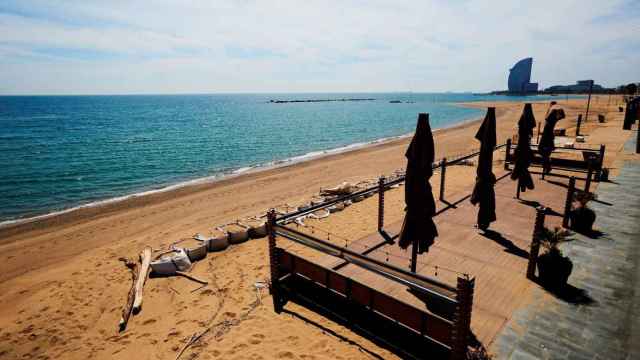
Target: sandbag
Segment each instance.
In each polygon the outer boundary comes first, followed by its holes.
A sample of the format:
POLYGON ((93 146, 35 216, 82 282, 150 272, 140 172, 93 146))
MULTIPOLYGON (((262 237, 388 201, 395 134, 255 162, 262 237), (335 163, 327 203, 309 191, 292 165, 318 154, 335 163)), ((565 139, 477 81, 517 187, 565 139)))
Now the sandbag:
POLYGON ((191 268, 192 264, 186 251, 182 248, 176 248, 173 253, 164 256, 159 259, 154 261, 150 263, 151 268, 154 273, 161 275, 172 275, 176 273, 176 271, 186 271, 191 268))

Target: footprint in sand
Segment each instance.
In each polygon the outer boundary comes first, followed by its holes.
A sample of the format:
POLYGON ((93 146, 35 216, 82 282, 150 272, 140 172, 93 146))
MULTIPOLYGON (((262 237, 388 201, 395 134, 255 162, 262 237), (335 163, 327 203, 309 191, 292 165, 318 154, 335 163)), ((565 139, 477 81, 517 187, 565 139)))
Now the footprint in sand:
POLYGON ((254 345, 256 345, 260 344, 265 337, 265 335, 261 334, 253 334, 248 342, 254 345))
POLYGON ((237 314, 233 312, 224 312, 223 315, 223 317, 234 318, 238 315, 237 314))
POLYGON ((148 319, 144 321, 143 320, 142 325, 147 325, 155 323, 158 320, 154 319, 148 319))
POLYGON ((291 359, 295 358, 295 355, 290 351, 282 351, 276 354, 276 358, 283 359, 291 359))

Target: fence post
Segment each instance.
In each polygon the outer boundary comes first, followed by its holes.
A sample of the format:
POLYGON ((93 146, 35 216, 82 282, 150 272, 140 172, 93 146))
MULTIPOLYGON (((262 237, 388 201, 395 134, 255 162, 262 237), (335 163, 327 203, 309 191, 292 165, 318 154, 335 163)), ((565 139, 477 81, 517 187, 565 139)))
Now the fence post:
POLYGON ((544 226, 545 216, 545 209, 539 206, 536 210, 536 215, 534 227, 529 255, 529 259, 526 272, 526 276, 529 280, 534 278, 538 255, 539 254, 540 240, 539 242, 540 234, 544 226))
POLYGON ((385 177, 381 176, 378 181, 378 200, 379 198, 378 205, 378 231, 382 230, 384 226, 384 203, 385 181, 385 177))
POLYGON ((445 186, 446 172, 447 160, 445 156, 441 161, 441 171, 440 188, 439 197, 440 201, 445 201, 445 186))
POLYGON ((578 116, 576 128, 576 137, 580 135, 580 128, 582 120, 582 114, 579 114, 578 116))
POLYGON ((602 175, 602 171, 604 164, 605 149, 605 145, 601 144, 600 146, 598 162, 598 166, 595 177, 596 181, 600 181, 601 175, 602 175))
POLYGON ((466 359, 467 349, 470 333, 470 326, 473 302, 473 296, 475 284, 475 279, 470 279, 466 277, 458 277, 457 282, 457 288, 456 299, 458 303, 455 310, 452 334, 451 360, 461 360, 466 359))
POLYGON ((567 192, 565 203, 563 218, 562 226, 565 228, 569 228, 569 213, 570 213, 573 201, 573 197, 575 192, 575 177, 570 177, 567 192))
POLYGON ((282 305, 283 303, 280 297, 280 290, 278 265, 278 260, 276 244, 275 228, 276 222, 275 223, 276 216, 275 209, 270 209, 267 214, 268 244, 268 248, 270 263, 270 270, 271 282, 270 291, 273 301, 274 311, 279 314, 282 310, 282 305))
POLYGON ((627 103, 625 107, 625 113, 623 123, 623 130, 631 130, 634 121, 632 119, 633 115, 631 113, 630 103, 627 103))
POLYGON ((636 153, 639 154, 640 154, 640 121, 639 119, 637 128, 636 130, 637 134, 636 147, 636 153))
POLYGON ((511 139, 507 139, 506 144, 505 158, 504 165, 504 170, 509 170, 509 167, 508 162, 510 159, 511 143, 512 145, 511 139))
POLYGON ((588 166, 587 172, 587 176, 585 184, 584 192, 589 193, 591 183, 593 175, 593 168, 594 164, 592 163, 595 162, 591 159, 589 159, 587 164, 588 166))

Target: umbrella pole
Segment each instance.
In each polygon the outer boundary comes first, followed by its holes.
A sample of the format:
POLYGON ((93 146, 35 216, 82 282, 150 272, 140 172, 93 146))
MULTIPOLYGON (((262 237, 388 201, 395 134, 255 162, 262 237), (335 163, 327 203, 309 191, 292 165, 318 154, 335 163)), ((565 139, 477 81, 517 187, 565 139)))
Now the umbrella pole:
POLYGON ((520 199, 520 181, 522 180, 518 179, 517 185, 516 198, 519 199, 520 199))
POLYGON ((416 273, 417 253, 418 240, 414 240, 412 246, 411 268, 411 272, 416 273))

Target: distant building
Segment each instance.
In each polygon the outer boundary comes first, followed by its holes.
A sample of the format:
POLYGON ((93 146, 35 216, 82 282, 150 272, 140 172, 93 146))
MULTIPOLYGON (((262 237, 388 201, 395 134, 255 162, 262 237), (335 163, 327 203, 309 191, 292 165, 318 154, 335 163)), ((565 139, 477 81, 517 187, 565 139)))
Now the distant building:
POLYGON ((512 94, 519 94, 534 93, 538 91, 538 83, 530 83, 533 59, 530 57, 518 61, 510 70, 508 81, 508 92, 512 94))
POLYGON ((581 80, 572 85, 558 85, 549 87, 545 89, 545 92, 554 93, 587 93, 591 90, 593 92, 599 92, 605 90, 601 85, 595 84, 593 80, 581 80), (592 83, 593 87, 591 88, 592 83))

